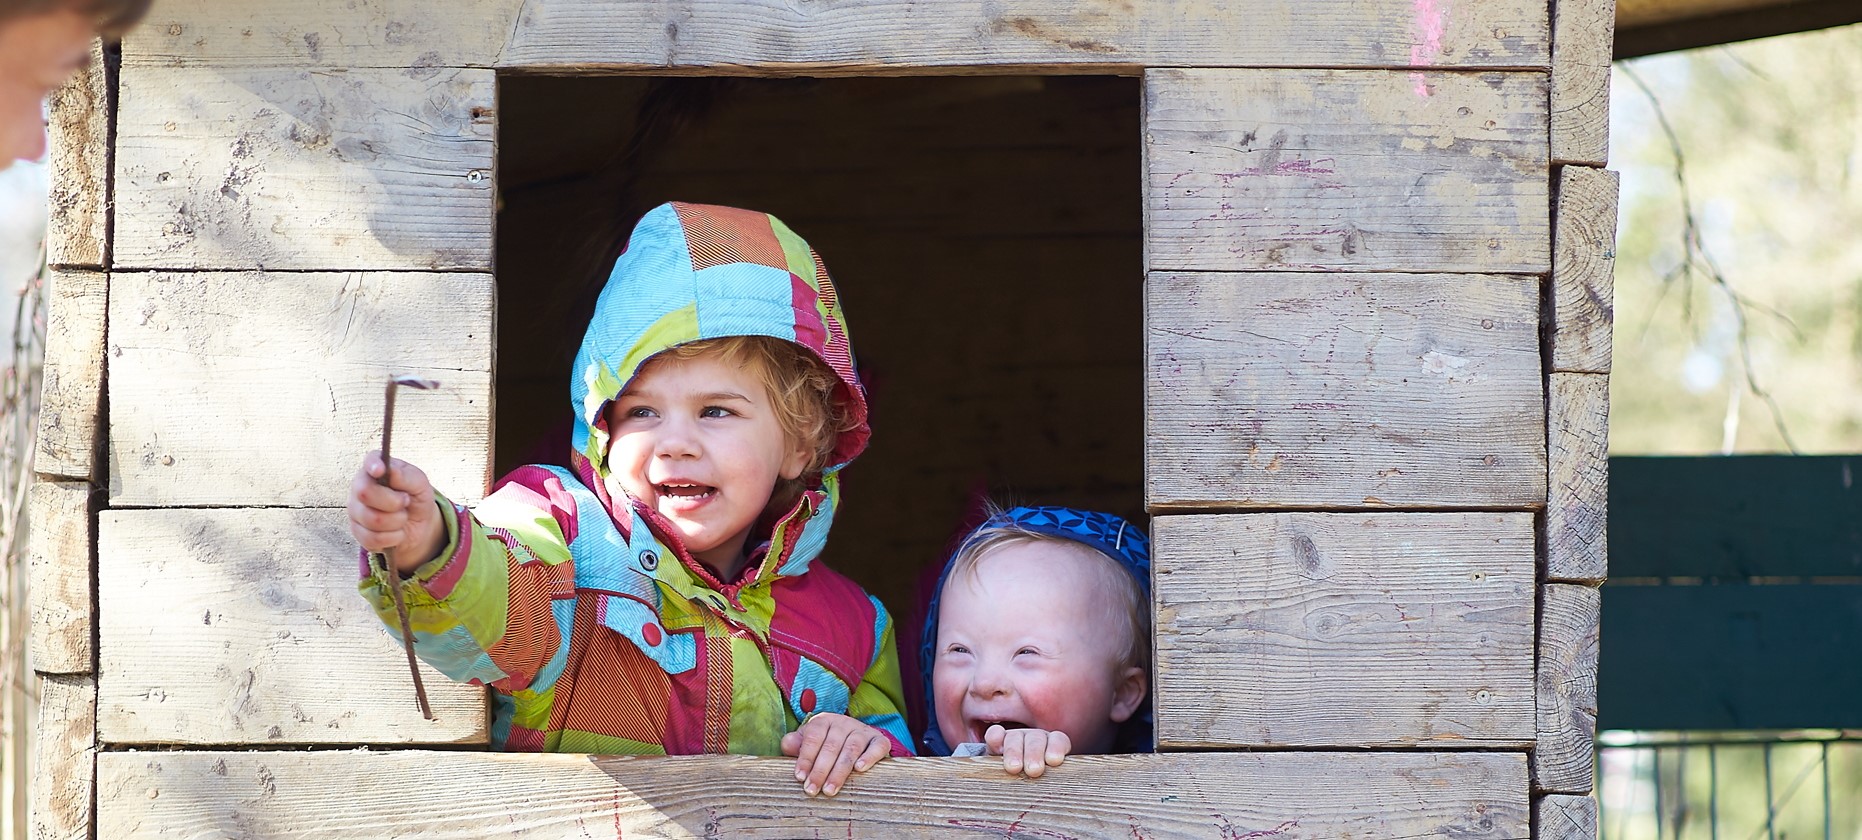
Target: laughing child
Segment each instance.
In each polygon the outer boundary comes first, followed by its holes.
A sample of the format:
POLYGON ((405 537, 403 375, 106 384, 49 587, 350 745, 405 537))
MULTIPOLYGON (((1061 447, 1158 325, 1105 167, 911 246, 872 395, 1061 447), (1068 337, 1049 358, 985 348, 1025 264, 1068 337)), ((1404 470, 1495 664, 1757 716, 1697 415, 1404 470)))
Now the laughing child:
POLYGON ((1019 507, 993 515, 961 541, 941 575, 928 614, 920 655, 932 709, 924 742, 928 755, 1000 755, 1007 773, 1036 777, 1074 753, 1147 752, 1151 749, 1148 707, 1149 615, 1149 541, 1143 532, 1112 515, 1060 507, 1019 507))
MULTIPOLYGON (((512 471, 481 504, 469 510, 436 493, 420 469, 396 459, 389 488, 375 484, 384 469, 377 452, 367 457, 349 489, 350 528, 366 552, 382 552, 403 575, 418 656, 452 678, 496 688, 492 745, 503 750, 627 754, 731 753, 794 756, 805 792, 835 794, 851 774, 891 755, 909 755, 891 620, 883 607, 854 583, 817 562, 839 503, 839 471, 865 447, 870 431, 839 302, 821 261, 805 241, 768 214, 675 202, 646 213, 612 271, 576 359, 569 395, 576 413, 570 469, 533 465, 512 471)), ((360 589, 389 627, 399 627, 384 577, 365 566, 360 589)))

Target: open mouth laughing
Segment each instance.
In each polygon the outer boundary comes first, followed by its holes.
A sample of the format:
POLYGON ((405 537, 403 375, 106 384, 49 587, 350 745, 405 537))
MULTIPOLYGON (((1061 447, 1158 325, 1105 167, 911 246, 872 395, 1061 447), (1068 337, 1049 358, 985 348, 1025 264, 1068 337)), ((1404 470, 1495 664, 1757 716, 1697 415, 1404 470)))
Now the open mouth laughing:
POLYGON ((681 480, 652 485, 662 502, 676 512, 698 508, 717 496, 717 487, 681 480))

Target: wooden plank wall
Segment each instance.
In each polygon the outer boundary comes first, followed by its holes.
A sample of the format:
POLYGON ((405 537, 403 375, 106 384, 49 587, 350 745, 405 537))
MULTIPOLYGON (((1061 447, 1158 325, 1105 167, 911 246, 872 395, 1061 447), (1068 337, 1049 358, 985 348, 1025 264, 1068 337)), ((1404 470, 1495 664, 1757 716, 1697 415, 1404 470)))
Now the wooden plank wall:
POLYGON ((59 158, 82 192, 53 252, 72 255, 69 311, 55 454, 42 460, 44 528, 45 621, 69 666, 43 724, 44 836, 264 836, 305 830, 338 837, 457 836, 503 820, 513 835, 562 836, 580 827, 694 834, 844 825, 849 833, 931 837, 955 831, 1056 836, 1528 837, 1533 812, 1546 836, 1593 837, 1588 775, 1601 528, 1604 362, 1559 366, 1608 346, 1607 192, 1583 165, 1600 165, 1608 46, 1601 0, 1503 0, 1454 6, 1416 0, 1310 0, 1277 7, 1155 3, 927 4, 548 0, 275 0, 230 14, 228 0, 169 0, 127 42, 118 86, 88 101, 117 102, 114 148, 95 135, 110 119, 64 119, 61 132, 94 147, 59 158), (418 720, 397 661, 342 589, 354 556, 340 525, 341 480, 376 436, 381 378, 415 362, 396 348, 440 348, 447 391, 408 405, 460 485, 487 478, 497 70, 597 69, 697 73, 1145 73, 1146 489, 1156 522, 1159 734, 1163 747, 1295 750, 1078 758, 1040 782, 1009 780, 986 761, 886 762, 835 801, 801 800, 782 761, 737 758, 646 761, 417 751, 129 751, 140 744, 409 745, 482 741, 487 717, 474 692, 442 683, 439 722, 418 720), (1555 508, 1577 572, 1533 556, 1532 525, 1551 530, 1555 508))
POLYGON ((1550 138, 1555 181, 1553 197, 1553 260, 1544 309, 1548 465, 1547 492, 1541 523, 1540 609, 1537 663, 1537 742, 1532 754, 1535 837, 1557 839, 1598 837, 1597 805, 1593 796, 1601 606, 1599 587, 1607 575, 1608 407, 1613 315, 1613 269, 1619 180, 1607 169, 1610 62, 1613 51, 1616 0, 1554 0, 1550 138))

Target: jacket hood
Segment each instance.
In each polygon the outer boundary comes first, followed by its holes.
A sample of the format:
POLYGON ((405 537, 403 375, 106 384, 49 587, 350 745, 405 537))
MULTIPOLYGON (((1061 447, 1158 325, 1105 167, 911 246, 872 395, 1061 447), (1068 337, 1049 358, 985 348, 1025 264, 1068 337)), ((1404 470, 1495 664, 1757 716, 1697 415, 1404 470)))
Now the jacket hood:
MULTIPOLYGON (((809 244, 772 215, 734 208, 669 202, 652 209, 638 222, 603 289, 574 364, 570 394, 575 409, 571 461, 574 471, 624 525, 632 516, 614 505, 626 496, 611 478, 606 410, 652 355, 683 343, 734 336, 771 336, 806 347, 836 374, 853 418, 852 428, 840 434, 822 478, 774 525, 767 556, 755 557, 740 585, 803 572, 823 547, 838 497, 838 472, 864 449, 870 434, 864 393, 857 379, 846 326, 837 295, 822 261, 809 244)), ((732 597, 737 586, 723 587, 692 559, 658 515, 635 502, 634 506, 685 561, 688 570, 732 597)), ((660 564, 662 580, 675 564, 660 564)))
MULTIPOLYGON (((917 654, 922 676, 927 721, 923 743, 926 755, 949 756, 955 746, 944 739, 938 725, 932 684, 941 596, 955 558, 978 532, 1008 526, 1079 542, 1116 560, 1137 582, 1148 603, 1150 590, 1150 541, 1144 531, 1113 514, 1056 506, 1019 506, 995 514, 957 540, 944 563, 930 601, 917 654)), ((1120 728, 1113 749, 1118 752, 1151 752, 1152 726, 1149 698, 1120 728)))

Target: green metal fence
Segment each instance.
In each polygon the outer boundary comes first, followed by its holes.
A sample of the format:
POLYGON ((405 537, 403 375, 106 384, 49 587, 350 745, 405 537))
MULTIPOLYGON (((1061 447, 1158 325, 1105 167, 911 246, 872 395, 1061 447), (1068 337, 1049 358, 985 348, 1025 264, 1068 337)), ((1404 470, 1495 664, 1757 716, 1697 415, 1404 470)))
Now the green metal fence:
POLYGON ((1782 733, 1606 733, 1598 751, 1598 791, 1602 840, 1857 840, 1862 837, 1862 732, 1818 731, 1782 733))

